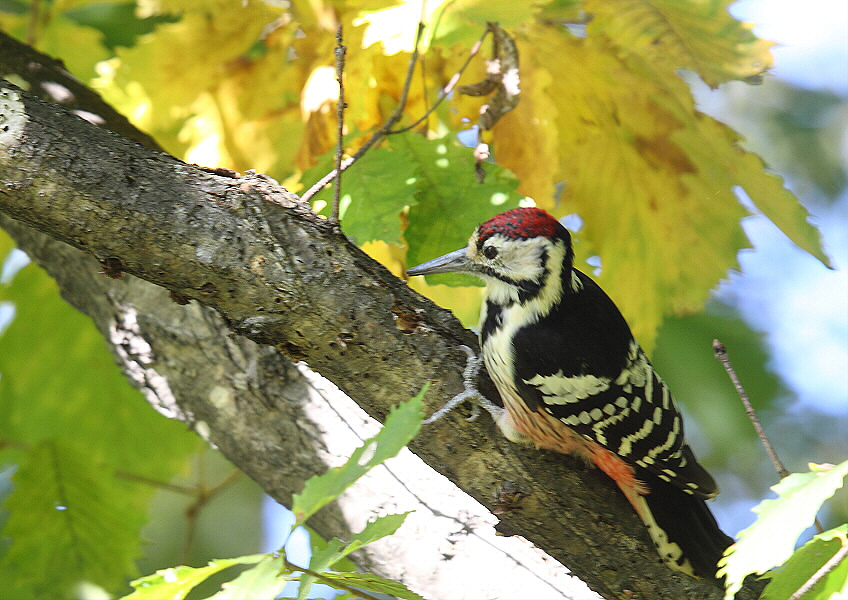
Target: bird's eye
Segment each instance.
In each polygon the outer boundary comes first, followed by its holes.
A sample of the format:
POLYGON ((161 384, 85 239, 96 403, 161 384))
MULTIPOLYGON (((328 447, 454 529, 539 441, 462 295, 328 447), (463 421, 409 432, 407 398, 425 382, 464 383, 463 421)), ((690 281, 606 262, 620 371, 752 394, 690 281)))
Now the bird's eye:
POLYGON ((498 249, 493 246, 486 246, 483 250, 483 255, 488 259, 494 259, 498 254, 498 249))

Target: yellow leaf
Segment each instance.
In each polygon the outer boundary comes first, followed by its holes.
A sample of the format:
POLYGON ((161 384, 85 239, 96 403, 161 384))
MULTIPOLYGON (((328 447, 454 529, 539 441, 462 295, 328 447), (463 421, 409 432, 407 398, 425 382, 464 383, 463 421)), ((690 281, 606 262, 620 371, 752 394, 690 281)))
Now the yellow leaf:
POLYGON ((652 348, 656 330, 666 314, 699 310, 710 291, 735 264, 738 250, 748 245, 739 221, 746 213, 733 192, 738 185, 801 246, 822 257, 817 233, 805 220, 806 213, 778 179, 766 172, 758 158, 741 150, 734 132, 697 112, 686 84, 670 70, 652 68, 639 55, 621 55, 608 37, 595 34, 582 39, 541 23, 517 33, 522 61, 522 104, 495 129, 494 154, 499 162, 516 173, 521 181, 521 191, 558 216, 578 212, 585 225, 576 237, 577 266, 586 269, 585 257, 599 255, 603 266, 598 280, 621 308, 645 348, 652 348), (554 185, 563 184, 562 195, 555 201, 554 185))
POLYGON ((492 150, 495 161, 519 175, 519 192, 534 199, 537 205, 554 213, 558 212, 554 202, 555 186, 560 175, 557 156, 560 151, 559 131, 554 123, 560 109, 557 99, 546 92, 553 84, 551 70, 544 68, 522 68, 522 91, 518 106, 504 117, 493 129, 494 142, 492 150))
MULTIPOLYGON (((709 84, 756 75, 771 64, 769 45, 727 14, 728 0, 585 0, 582 7, 593 16, 584 38, 573 34, 549 18, 551 10, 578 17, 577 0, 565 0, 553 4, 459 0, 426 3, 430 22, 420 48, 428 51, 417 67, 401 126, 424 114, 483 33, 486 19, 499 20, 517 40, 520 58, 520 103, 493 128, 493 157, 520 177, 520 191, 557 216, 578 212, 585 225, 575 237, 579 267, 593 254, 603 261, 599 281, 620 306, 646 349, 652 346, 656 330, 666 314, 700 309, 710 290, 736 265, 736 253, 748 244, 739 221, 746 213, 734 194, 739 188, 796 243, 824 260, 816 232, 806 221, 806 214, 779 179, 766 173, 760 159, 739 149, 737 136, 729 129, 696 112, 689 89, 675 73, 681 66, 696 70, 709 84)), ((345 25, 347 131, 369 133, 386 121, 400 101, 421 4, 360 0, 333 4, 296 0, 290 12, 272 3, 186 0, 146 0, 142 10, 182 15, 180 22, 164 24, 102 67, 101 87, 106 95, 171 150, 193 161, 241 170, 254 167, 282 180, 310 166, 335 143, 334 32, 337 21, 345 25)), ((477 119, 485 98, 455 97, 435 111, 421 129, 430 134, 461 129, 477 119)), ((463 78, 463 84, 483 79, 489 52, 488 42, 463 78)), ((365 136, 351 136, 348 152, 361 145, 365 136)))
POLYGON ((683 67, 695 71, 713 88, 724 81, 758 76, 770 68, 773 62, 769 49, 774 43, 757 38, 753 33, 751 25, 739 22, 730 15, 726 8, 736 0, 583 0, 584 9, 594 17, 588 27, 588 36, 605 35, 618 53, 636 55, 654 67, 672 72, 683 67))
MULTIPOLYGON (((181 2, 167 4, 164 9, 185 8, 178 22, 159 25, 155 31, 140 38, 134 47, 117 49, 117 58, 101 68, 101 77, 93 83, 109 101, 120 105, 139 127, 154 135, 169 151, 180 154, 198 142, 192 135, 200 130, 207 135, 211 127, 226 123, 239 115, 208 114, 210 105, 228 100, 227 82, 252 65, 248 53, 259 41, 264 29, 283 13, 264 2, 239 3, 225 2, 207 3, 181 2), (180 137, 180 131, 188 118, 204 117, 207 123, 191 125, 180 137)), ((163 5, 150 3, 146 8, 151 14, 163 9, 163 5)), ((218 134, 224 144, 233 136, 219 130, 218 134)), ((214 166, 233 166, 226 162, 214 166)), ((286 61, 280 60, 278 64, 283 68, 286 61)))
MULTIPOLYGON (((785 188, 781 177, 768 171, 761 158, 754 153, 742 151, 738 144, 742 139, 728 127, 709 118, 701 117, 698 122, 701 133, 698 141, 727 140, 731 143, 714 144, 708 148, 701 146, 691 150, 703 152, 703 160, 722 164, 725 170, 715 174, 717 178, 723 176, 726 185, 741 187, 756 207, 778 227, 792 241, 799 247, 817 258, 828 267, 832 266, 829 258, 824 252, 818 230, 809 223, 809 213, 793 194, 785 188)), ((690 146, 691 142, 686 137, 688 130, 675 139, 682 145, 690 146)))

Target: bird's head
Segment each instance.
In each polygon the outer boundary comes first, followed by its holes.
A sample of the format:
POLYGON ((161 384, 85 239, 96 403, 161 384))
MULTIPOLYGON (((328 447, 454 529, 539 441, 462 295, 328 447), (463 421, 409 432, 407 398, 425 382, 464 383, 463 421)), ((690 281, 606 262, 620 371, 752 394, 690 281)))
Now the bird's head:
POLYGON ((555 218, 539 208, 518 208, 500 214, 478 226, 465 247, 407 270, 409 276, 451 272, 469 273, 484 280, 487 285, 487 296, 490 301, 501 304, 523 303, 537 297, 545 291, 558 295, 562 293, 562 279, 570 283, 573 255, 570 234, 555 218))

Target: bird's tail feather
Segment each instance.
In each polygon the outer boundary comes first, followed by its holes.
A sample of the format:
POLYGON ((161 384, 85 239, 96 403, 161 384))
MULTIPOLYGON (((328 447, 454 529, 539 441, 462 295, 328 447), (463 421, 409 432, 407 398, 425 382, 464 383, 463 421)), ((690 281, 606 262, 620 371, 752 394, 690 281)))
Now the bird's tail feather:
POLYGON ((637 510, 645 523, 661 557, 671 567, 699 577, 715 579, 718 561, 727 547, 734 542, 719 527, 712 513, 702 498, 689 494, 670 484, 646 473, 639 473, 640 478, 649 488, 649 493, 637 499, 637 510))

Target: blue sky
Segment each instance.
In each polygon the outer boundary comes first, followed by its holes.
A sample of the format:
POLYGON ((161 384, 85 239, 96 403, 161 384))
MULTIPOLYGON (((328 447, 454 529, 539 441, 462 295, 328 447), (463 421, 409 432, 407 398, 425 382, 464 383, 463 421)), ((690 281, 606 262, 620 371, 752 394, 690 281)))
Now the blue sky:
MULTIPOLYGON (((768 219, 757 215, 744 219, 743 226, 755 249, 739 253, 740 273, 731 273, 714 294, 717 299, 735 307, 752 328, 763 333, 770 358, 768 367, 780 376, 790 395, 766 427, 778 436, 794 430, 786 425, 811 409, 832 418, 833 430, 847 432, 843 437, 826 441, 833 456, 843 460, 848 452, 848 189, 833 201, 816 196, 813 186, 780 173, 811 214, 811 220, 819 229, 833 268, 829 270, 815 258, 797 248, 768 219)), ((756 24, 754 31, 759 37, 779 43, 772 50, 776 64, 768 76, 813 91, 838 94, 843 102, 827 114, 819 114, 818 125, 837 141, 843 170, 848 170, 848 3, 844 0, 743 0, 731 6, 731 13, 741 20, 756 24)), ((747 101, 753 106, 768 106, 769 86, 752 86, 735 81, 712 92, 706 85, 694 87, 700 110, 728 123, 743 135, 755 135, 757 126, 730 109, 747 101)), ((747 498, 748 486, 731 478, 724 482, 723 495, 713 508, 722 526, 732 534, 751 523, 753 515, 748 511, 759 499, 747 498)), ((793 158, 806 149, 800 147, 791 149, 793 158)), ((784 140, 768 140, 776 144, 784 140)))
POLYGON ((775 65, 771 72, 775 76, 797 85, 815 90, 829 90, 848 99, 848 3, 843 0, 808 0, 802 3, 795 0, 742 0, 732 5, 730 11, 736 18, 756 24, 754 31, 759 37, 780 43, 773 50, 775 65))
MULTIPOLYGON (((746 219, 744 226, 756 250, 740 253, 741 274, 732 274, 717 292, 717 298, 737 307, 752 327, 765 333, 774 369, 796 395, 798 404, 812 406, 840 418, 848 417, 848 190, 835 203, 829 204, 804 194, 804 189, 789 177, 786 182, 811 212, 813 222, 820 228, 826 250, 835 268, 829 269, 796 247, 773 225, 764 218, 756 216, 746 219)), ((844 101, 840 112, 831 122, 841 140, 841 160, 848 166, 848 3, 843 0, 812 0, 802 3, 792 0, 744 0, 732 6, 731 11, 736 17, 756 24, 755 31, 760 37, 778 42, 773 51, 776 65, 769 75, 804 88, 840 94, 844 101)), ((721 119, 723 110, 721 96, 725 90, 712 93, 700 91, 703 110, 721 119)), ((736 93, 742 85, 753 100, 763 89, 738 83, 736 93)), ((744 123, 732 122, 733 126, 745 134, 744 123)))

